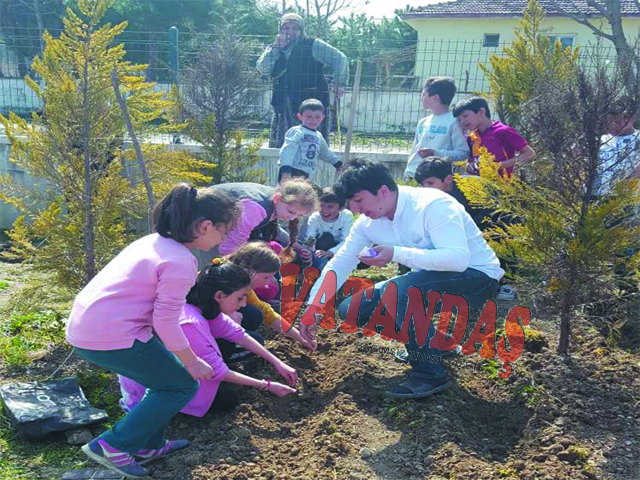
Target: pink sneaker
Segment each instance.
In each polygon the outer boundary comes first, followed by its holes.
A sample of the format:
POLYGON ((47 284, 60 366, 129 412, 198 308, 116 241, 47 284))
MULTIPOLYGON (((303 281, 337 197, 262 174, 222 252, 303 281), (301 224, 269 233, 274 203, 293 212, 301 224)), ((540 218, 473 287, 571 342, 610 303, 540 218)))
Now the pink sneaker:
POLYGON ((133 455, 138 459, 138 464, 144 464, 157 459, 165 457, 190 446, 190 442, 186 440, 177 440, 173 441, 167 440, 162 448, 158 449, 141 449, 133 455))

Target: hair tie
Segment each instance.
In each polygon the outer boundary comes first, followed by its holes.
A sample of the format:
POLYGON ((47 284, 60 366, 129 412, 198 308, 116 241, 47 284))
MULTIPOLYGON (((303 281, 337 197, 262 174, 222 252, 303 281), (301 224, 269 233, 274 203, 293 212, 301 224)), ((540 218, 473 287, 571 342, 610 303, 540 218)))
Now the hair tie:
POLYGON ((224 262, 225 261, 221 258, 215 258, 213 259, 212 260, 212 264, 216 266, 219 266, 223 264, 224 262))

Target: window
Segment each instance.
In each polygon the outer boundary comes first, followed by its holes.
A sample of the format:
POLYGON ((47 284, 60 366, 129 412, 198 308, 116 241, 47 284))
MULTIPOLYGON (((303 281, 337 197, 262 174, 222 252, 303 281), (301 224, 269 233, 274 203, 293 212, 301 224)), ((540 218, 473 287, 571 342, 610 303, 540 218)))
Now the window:
POLYGON ((488 47, 495 48, 499 46, 500 35, 498 34, 484 34, 483 47, 488 47))
POLYGON ((573 47, 574 41, 574 37, 572 36, 566 36, 560 35, 562 36, 553 35, 552 37, 551 35, 547 37, 551 40, 549 41, 552 49, 555 44, 556 40, 559 40, 561 44, 563 49, 564 49, 568 47, 573 47))

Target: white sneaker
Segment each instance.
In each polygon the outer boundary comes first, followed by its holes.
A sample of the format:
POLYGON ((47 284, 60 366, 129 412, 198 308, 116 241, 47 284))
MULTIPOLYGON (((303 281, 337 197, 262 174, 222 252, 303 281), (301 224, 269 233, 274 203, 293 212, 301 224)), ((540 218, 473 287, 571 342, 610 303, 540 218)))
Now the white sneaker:
POLYGON ((496 300, 508 301, 513 300, 515 299, 516 293, 514 288, 508 285, 503 285, 500 289, 496 296, 496 300))

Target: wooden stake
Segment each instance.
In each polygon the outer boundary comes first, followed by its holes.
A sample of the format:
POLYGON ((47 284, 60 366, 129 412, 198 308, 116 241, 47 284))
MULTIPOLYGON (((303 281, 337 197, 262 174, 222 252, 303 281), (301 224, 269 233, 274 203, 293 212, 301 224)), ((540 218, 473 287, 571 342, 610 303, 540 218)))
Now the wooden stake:
POLYGON ((343 158, 343 163, 346 164, 349 160, 354 125, 357 108, 360 86, 362 67, 362 62, 358 60, 357 64, 354 85, 351 100, 351 104, 347 135, 345 145, 345 150, 343 158))

